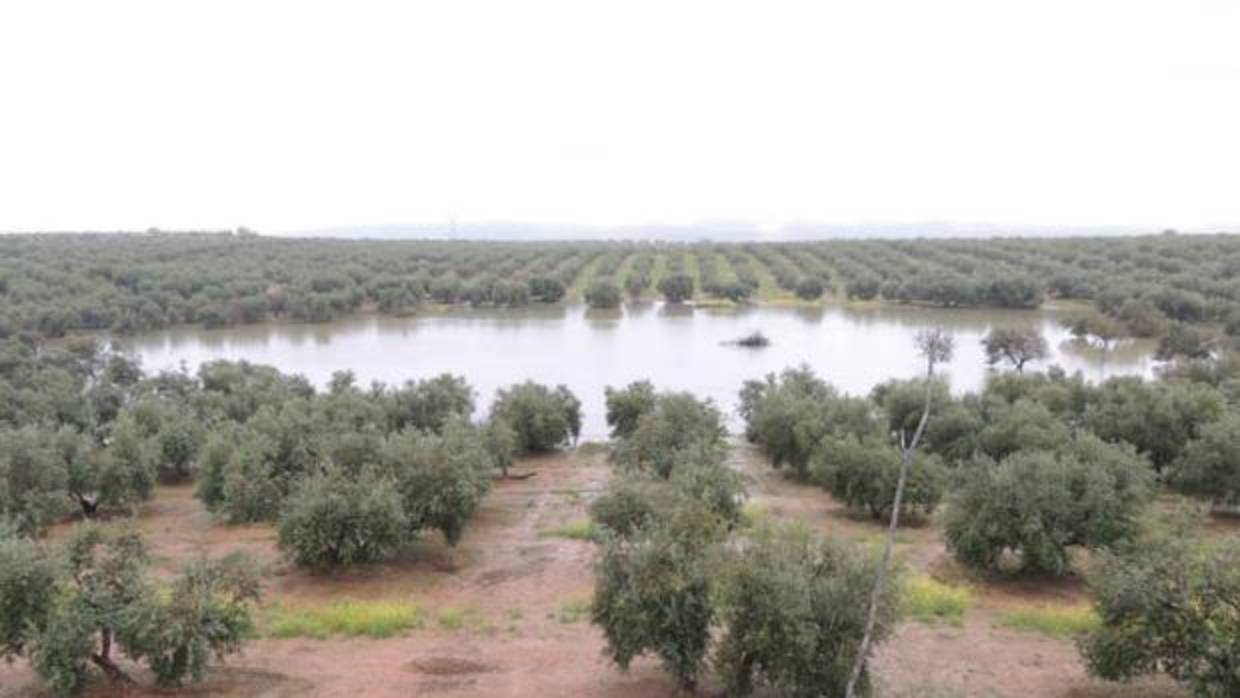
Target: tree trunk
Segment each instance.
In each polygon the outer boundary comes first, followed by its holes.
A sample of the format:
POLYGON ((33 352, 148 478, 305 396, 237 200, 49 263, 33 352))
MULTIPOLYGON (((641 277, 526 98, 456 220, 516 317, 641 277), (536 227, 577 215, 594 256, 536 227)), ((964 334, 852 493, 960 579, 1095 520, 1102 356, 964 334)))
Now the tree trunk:
POLYGON ((887 534, 883 552, 868 605, 865 629, 846 688, 845 698, 854 698, 857 684, 864 669, 877 619, 878 608, 887 585, 890 564, 899 522, 900 511, 904 492, 913 455, 924 433, 930 414, 932 395, 933 362, 931 363, 926 378, 926 393, 923 411, 916 430, 911 441, 904 443, 902 438, 901 466, 896 491, 894 495, 887 534))
POLYGON ((126 674, 111 660, 110 655, 112 643, 112 632, 108 629, 104 629, 101 633, 102 644, 99 651, 91 656, 91 661, 104 672, 112 682, 131 684, 135 682, 126 674))

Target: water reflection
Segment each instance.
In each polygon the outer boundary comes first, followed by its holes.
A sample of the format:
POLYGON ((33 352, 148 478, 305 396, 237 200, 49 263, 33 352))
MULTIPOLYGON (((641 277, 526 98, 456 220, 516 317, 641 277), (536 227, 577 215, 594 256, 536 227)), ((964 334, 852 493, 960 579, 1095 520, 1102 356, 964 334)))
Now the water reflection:
POLYGON ((1030 366, 1035 370, 1054 363, 1094 381, 1115 374, 1152 374, 1151 344, 1131 341, 1105 352, 1072 340, 1054 311, 1014 312, 927 309, 889 306, 796 308, 760 307, 726 310, 644 303, 610 311, 589 311, 579 306, 541 306, 509 311, 459 309, 402 317, 359 315, 322 325, 269 324, 217 330, 177 329, 121 339, 121 345, 139 355, 147 369, 175 369, 182 361, 193 371, 203 362, 219 358, 243 359, 302 374, 321 386, 335 370, 353 369, 362 385, 374 380, 397 383, 446 371, 464 375, 476 389, 483 408, 498 387, 524 379, 566 384, 583 399, 586 437, 605 435, 603 388, 648 377, 661 387, 691 391, 714 399, 731 415, 742 381, 805 362, 844 391, 861 394, 886 378, 917 375, 920 366, 911 344, 915 332, 926 327, 944 326, 956 336, 957 352, 947 371, 956 391, 975 390, 988 373, 980 340, 992 326, 1038 328, 1046 335, 1052 354, 1048 362, 1030 366), (758 329, 773 341, 766 349, 746 349, 726 343, 758 329))

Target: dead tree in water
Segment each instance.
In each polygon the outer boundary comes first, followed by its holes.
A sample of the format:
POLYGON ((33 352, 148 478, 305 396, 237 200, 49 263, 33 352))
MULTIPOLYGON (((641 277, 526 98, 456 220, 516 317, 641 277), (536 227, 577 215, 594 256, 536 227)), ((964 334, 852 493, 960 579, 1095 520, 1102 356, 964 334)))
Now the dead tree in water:
POLYGON ((949 362, 953 354, 954 338, 940 327, 919 332, 915 340, 918 352, 926 360, 925 399, 922 413, 916 429, 910 439, 902 429, 899 435, 901 452, 901 465, 883 552, 870 597, 865 628, 846 689, 845 698, 854 698, 857 684, 865 666, 871 643, 879 606, 888 582, 890 563, 899 522, 900 509, 912 459, 922 438, 930 416, 933 392, 934 371, 937 364, 949 362))

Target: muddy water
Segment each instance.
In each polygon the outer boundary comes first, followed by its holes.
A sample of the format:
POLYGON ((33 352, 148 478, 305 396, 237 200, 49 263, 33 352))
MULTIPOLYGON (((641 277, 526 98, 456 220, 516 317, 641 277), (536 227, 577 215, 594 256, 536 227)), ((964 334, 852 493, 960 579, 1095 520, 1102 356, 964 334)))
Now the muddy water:
POLYGON ((583 400, 585 438, 605 436, 603 389, 646 377, 662 388, 686 390, 714 399, 735 420, 736 395, 742 381, 805 362, 845 392, 862 393, 888 378, 914 376, 919 370, 912 337, 923 328, 942 325, 956 336, 957 354, 946 370, 956 391, 978 389, 988 372, 979 339, 992 327, 1039 327, 1048 339, 1053 356, 1043 365, 1056 364, 1094 381, 1115 374, 1150 374, 1154 365, 1149 344, 1129 344, 1104 353, 1074 343, 1060 324, 1065 315, 1050 311, 1012 312, 881 307, 859 309, 846 307, 804 308, 757 307, 725 311, 647 304, 607 312, 589 311, 580 306, 531 308, 524 310, 456 310, 405 318, 359 315, 322 325, 268 324, 218 330, 176 329, 122 339, 121 345, 140 356, 147 370, 174 369, 184 364, 192 372, 200 363, 221 358, 247 360, 302 374, 322 386, 334 371, 352 369, 363 386, 375 380, 391 383, 448 372, 464 375, 477 392, 480 408, 484 408, 497 388, 523 379, 566 384, 583 400), (744 349, 726 342, 758 329, 772 340, 766 349, 744 349))

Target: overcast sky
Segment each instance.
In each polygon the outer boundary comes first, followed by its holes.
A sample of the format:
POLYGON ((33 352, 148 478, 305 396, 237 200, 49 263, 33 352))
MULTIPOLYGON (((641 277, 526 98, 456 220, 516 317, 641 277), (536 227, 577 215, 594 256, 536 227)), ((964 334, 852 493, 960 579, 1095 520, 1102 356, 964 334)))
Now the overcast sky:
POLYGON ((1188 229, 1240 223, 1240 3, 1235 0, 855 0, 848 2, 514 1, 489 2, 121 1, 32 1, 0 5, 0 230, 248 227, 271 233, 358 223, 514 220, 611 224, 737 219, 758 223, 946 220, 1090 225, 1139 223, 1188 229))

